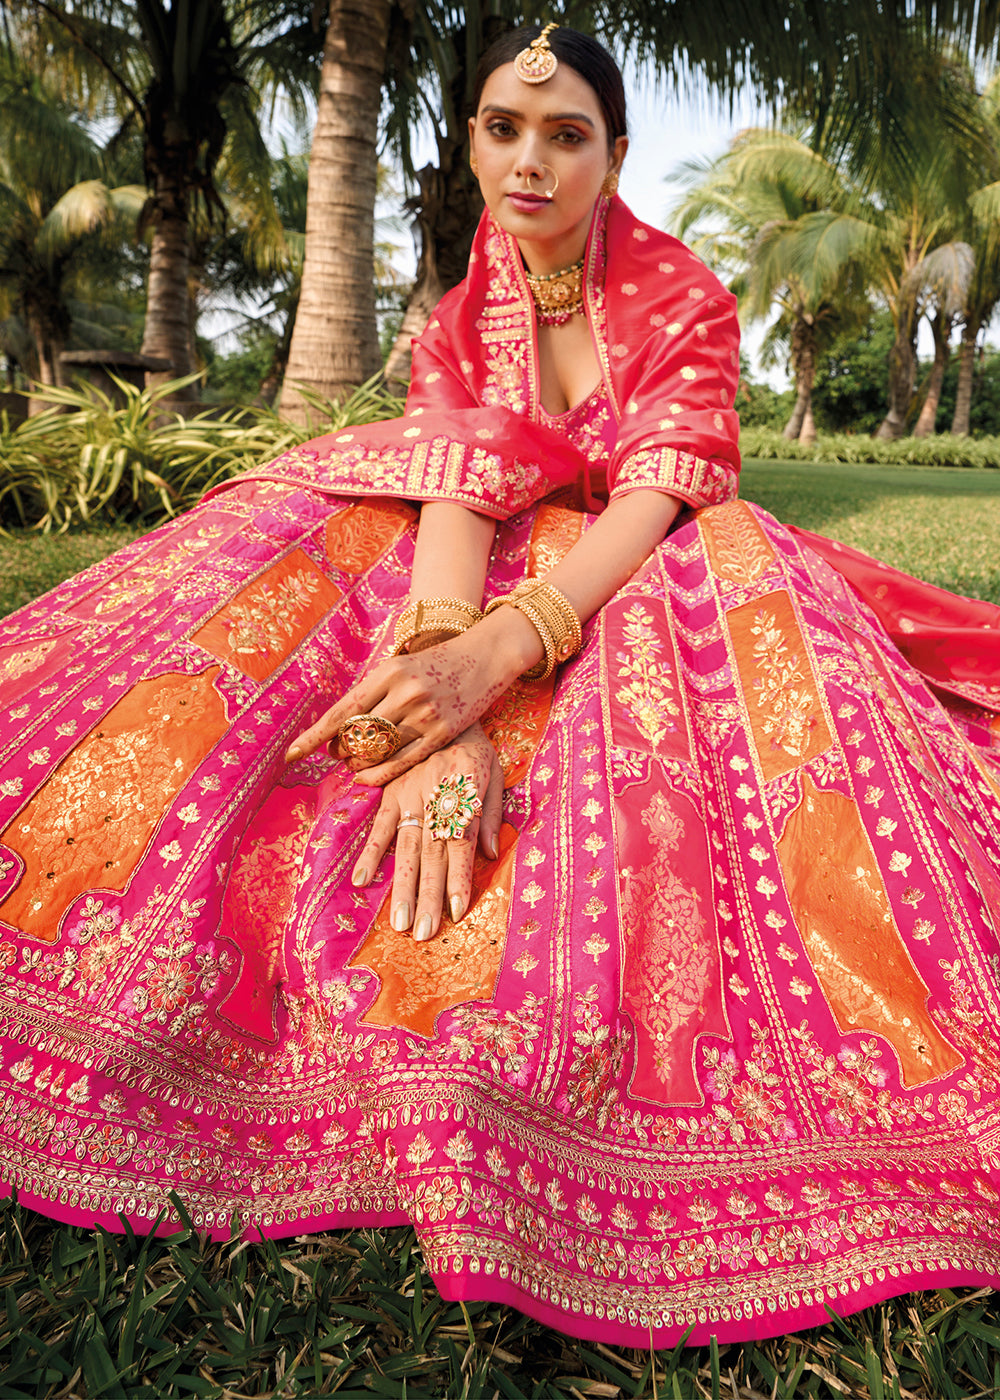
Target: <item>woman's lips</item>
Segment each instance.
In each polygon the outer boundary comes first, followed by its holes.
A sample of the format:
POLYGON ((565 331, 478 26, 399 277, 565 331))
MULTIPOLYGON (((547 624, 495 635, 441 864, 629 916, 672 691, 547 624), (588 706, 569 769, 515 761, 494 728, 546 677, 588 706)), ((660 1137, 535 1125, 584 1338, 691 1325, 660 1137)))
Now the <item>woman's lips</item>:
POLYGON ((552 202, 543 196, 521 191, 515 191, 507 194, 507 199, 514 208, 520 212, 531 214, 537 212, 541 209, 546 207, 552 202))

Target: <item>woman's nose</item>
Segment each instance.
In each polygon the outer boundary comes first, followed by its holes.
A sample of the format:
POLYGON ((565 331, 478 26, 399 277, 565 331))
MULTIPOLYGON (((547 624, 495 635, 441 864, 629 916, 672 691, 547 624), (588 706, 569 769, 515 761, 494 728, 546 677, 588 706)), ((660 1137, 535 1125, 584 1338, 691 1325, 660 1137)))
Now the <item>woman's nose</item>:
POLYGON ((519 150, 516 173, 522 178, 537 178, 542 176, 544 169, 537 146, 533 143, 526 144, 519 150))

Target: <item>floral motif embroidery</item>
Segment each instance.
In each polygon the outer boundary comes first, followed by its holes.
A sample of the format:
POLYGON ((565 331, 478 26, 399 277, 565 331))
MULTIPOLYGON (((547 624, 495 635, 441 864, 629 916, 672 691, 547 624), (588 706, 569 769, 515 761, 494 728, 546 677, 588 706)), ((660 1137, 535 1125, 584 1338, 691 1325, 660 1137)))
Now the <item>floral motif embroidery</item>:
POLYGON ((623 707, 638 730, 652 747, 656 748, 667 733, 677 728, 676 721, 682 711, 675 698, 676 686, 663 667, 660 658, 664 646, 653 627, 653 616, 638 602, 627 610, 623 634, 629 649, 617 653, 619 679, 628 682, 615 691, 615 698, 623 707))

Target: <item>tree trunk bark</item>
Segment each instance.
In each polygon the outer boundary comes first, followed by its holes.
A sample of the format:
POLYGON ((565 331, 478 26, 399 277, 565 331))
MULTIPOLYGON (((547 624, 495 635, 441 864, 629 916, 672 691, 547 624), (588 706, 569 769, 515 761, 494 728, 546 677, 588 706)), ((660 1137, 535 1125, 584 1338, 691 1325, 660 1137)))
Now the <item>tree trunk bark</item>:
POLYGON ((375 313, 374 282, 374 209, 376 193, 378 120, 392 0, 331 0, 309 170, 304 261, 301 290, 280 406, 281 415, 300 423, 308 420, 308 406, 295 383, 329 398, 341 398, 381 368, 375 313))
POLYGON ((468 166, 465 142, 439 140, 441 167, 427 166, 419 172, 419 195, 413 203, 419 235, 420 251, 415 281, 397 337, 386 363, 386 379, 394 391, 402 392, 410 382, 411 340, 423 330, 438 300, 466 274, 470 247, 483 206, 477 183, 468 166))
POLYGON ((952 318, 939 313, 931 321, 935 349, 933 365, 929 377, 925 399, 913 431, 914 438, 924 438, 934 433, 944 376, 950 353, 950 337, 952 325, 952 318))
MULTIPOLYGON (((141 354, 170 361, 170 371, 148 371, 145 386, 152 388, 191 372, 189 313, 189 287, 190 255, 187 195, 182 183, 166 172, 156 176, 150 220, 153 227, 145 323, 141 354)), ((197 399, 197 386, 191 385, 161 402, 164 408, 186 412, 197 399)))
MULTIPOLYGON (((42 316, 26 308, 25 319, 37 359, 37 382, 44 387, 55 386, 60 383, 58 355, 65 346, 52 333, 42 316)), ((36 397, 28 397, 28 412, 29 416, 44 412, 48 405, 36 397)))
POLYGON ((956 393, 956 402, 950 433, 957 435, 969 435, 976 345, 980 326, 979 318, 974 318, 966 323, 963 328, 959 356, 959 369, 956 393))
POLYGON ((811 435, 806 441, 815 441, 816 434, 811 409, 811 400, 816 368, 816 329, 812 317, 800 314, 795 317, 792 330, 791 351, 792 369, 796 387, 796 399, 791 416, 783 431, 783 436, 789 440, 799 440, 802 436, 807 419, 811 435))
POLYGON ((916 369, 915 335, 908 325, 905 329, 899 330, 889 354, 889 401, 887 414, 875 435, 877 439, 896 440, 904 434, 914 389, 916 369))

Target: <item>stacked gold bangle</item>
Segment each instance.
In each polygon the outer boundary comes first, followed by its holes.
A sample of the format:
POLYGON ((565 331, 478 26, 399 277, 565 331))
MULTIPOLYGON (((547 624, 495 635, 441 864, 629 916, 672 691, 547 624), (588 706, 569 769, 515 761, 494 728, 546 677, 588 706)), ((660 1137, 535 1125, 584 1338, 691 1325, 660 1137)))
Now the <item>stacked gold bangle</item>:
POLYGON ((419 600, 409 605, 399 617, 395 629, 393 654, 397 655, 404 651, 414 638, 425 633, 452 637, 460 634, 482 619, 484 614, 479 608, 464 599, 433 597, 419 600))
POLYGON ((501 605, 509 605, 518 609, 532 622, 539 634, 545 651, 544 659, 522 674, 525 680, 546 679, 558 664, 567 660, 578 652, 582 644, 582 629, 580 619, 568 599, 554 586, 532 578, 519 584, 508 594, 494 599, 485 609, 486 615, 501 605))

